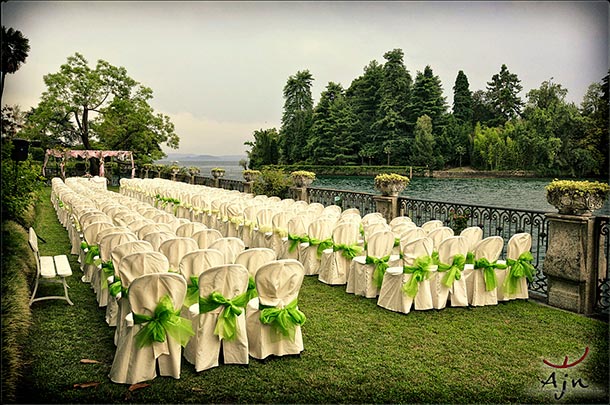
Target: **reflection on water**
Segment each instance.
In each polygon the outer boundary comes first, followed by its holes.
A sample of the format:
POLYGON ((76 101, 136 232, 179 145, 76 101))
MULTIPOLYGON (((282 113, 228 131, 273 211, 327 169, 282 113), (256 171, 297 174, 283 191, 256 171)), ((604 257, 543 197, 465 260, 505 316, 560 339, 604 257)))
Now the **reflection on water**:
MULTIPOLYGON (((471 179, 455 179, 421 178, 415 177, 400 195, 420 199, 478 205, 488 205, 509 208, 555 212, 555 208, 546 201, 546 194, 545 187, 553 179, 545 178, 505 178, 493 179, 489 178, 471 179)), ((312 187, 329 188, 375 193, 373 177, 320 176, 313 182, 312 187)), ((606 201, 605 207, 596 212, 600 214, 610 215, 610 201, 606 201)))
MULTIPOLYGON (((555 212, 555 208, 546 201, 546 194, 545 187, 553 178, 483 178, 455 179, 421 178, 415 177, 401 195, 419 199, 479 205, 488 205, 509 208, 555 212)), ((357 176, 318 176, 311 187, 327 188, 372 193, 376 193, 373 177, 357 176)), ((224 178, 236 180, 243 180, 242 169, 238 161, 185 161, 178 164, 186 167, 195 166, 200 168, 202 177, 211 177, 211 168, 220 167, 226 170, 224 178)), ((604 207, 595 213, 610 215, 610 201, 607 201, 604 207)), ((172 164, 167 161, 158 161, 162 164, 172 164)))

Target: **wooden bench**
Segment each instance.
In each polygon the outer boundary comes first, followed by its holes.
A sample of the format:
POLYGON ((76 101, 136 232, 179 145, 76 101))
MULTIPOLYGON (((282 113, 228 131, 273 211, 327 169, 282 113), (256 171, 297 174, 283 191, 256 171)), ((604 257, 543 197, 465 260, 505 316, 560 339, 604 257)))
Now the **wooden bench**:
POLYGON ((45 256, 41 256, 38 247, 38 237, 32 226, 29 229, 29 244, 34 253, 36 258, 37 270, 36 278, 34 287, 29 304, 31 306, 33 302, 52 299, 58 299, 67 301, 69 305, 74 305, 68 295, 68 286, 66 282, 66 277, 71 276, 72 272, 70 264, 67 255, 45 256), (48 296, 36 297, 38 287, 40 282, 47 282, 62 283, 64 290, 64 296, 48 296))

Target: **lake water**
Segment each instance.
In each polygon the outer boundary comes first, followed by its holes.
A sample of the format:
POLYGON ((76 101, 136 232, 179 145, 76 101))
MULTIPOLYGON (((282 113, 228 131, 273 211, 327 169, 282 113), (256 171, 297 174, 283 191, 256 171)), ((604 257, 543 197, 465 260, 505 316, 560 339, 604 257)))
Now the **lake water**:
MULTIPOLYGON (((546 178, 452 179, 423 178, 415 177, 400 195, 420 199, 478 205, 488 205, 509 208, 555 212, 555 208, 546 201, 546 194, 545 187, 553 178, 546 178)), ((355 176, 318 176, 311 187, 336 189, 372 193, 376 193, 373 177, 355 176)), ((200 168, 202 177, 211 177, 210 170, 216 166, 226 170, 224 178, 236 180, 243 180, 242 172, 243 168, 235 161, 185 161, 178 164, 185 166, 195 166, 200 168)), ((605 207, 595 213, 610 215, 610 201, 606 201, 605 207)), ((171 162, 159 161, 163 164, 171 164, 171 162)))

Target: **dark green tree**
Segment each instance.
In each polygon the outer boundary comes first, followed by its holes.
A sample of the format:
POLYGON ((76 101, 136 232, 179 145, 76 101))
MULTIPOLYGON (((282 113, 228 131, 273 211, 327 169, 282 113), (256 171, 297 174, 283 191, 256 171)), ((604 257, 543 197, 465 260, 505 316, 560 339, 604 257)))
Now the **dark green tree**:
POLYGON ((269 165, 278 164, 279 158, 279 134, 275 128, 273 128, 264 130, 260 129, 253 132, 254 142, 250 141, 243 143, 252 148, 247 153, 249 160, 249 167, 252 169, 260 169, 265 165, 269 165))
POLYGON ((469 83, 467 77, 461 69, 457 75, 453 89, 454 92, 453 97, 453 115, 458 123, 472 123, 473 117, 473 104, 472 93, 469 88, 469 83))
POLYGON ((486 97, 492 108, 494 114, 492 126, 502 125, 507 121, 513 118, 520 116, 523 103, 518 94, 523 90, 517 75, 510 72, 505 64, 503 64, 499 73, 492 76, 491 81, 487 82, 486 97))
MULTIPOLYGON (((382 78, 380 90, 380 103, 377 115, 377 120, 372 128, 375 138, 371 139, 371 144, 380 145, 382 150, 384 144, 388 141, 396 141, 402 145, 407 145, 405 141, 408 136, 408 108, 411 98, 412 79, 403 62, 403 51, 399 48, 385 53, 384 56, 387 62, 383 65, 382 78)), ((383 154, 377 154, 375 160, 379 163, 383 162, 383 154)), ((406 151, 397 151, 399 155, 406 156, 406 151)))
POLYGON ((472 106, 473 114, 472 123, 474 127, 478 122, 482 125, 488 125, 494 118, 494 112, 491 104, 488 99, 485 91, 481 90, 478 90, 472 93, 472 106))
POLYGON ((381 94, 380 90, 383 77, 383 66, 379 64, 376 60, 372 60, 364 69, 364 74, 353 80, 350 86, 345 92, 346 98, 356 119, 355 125, 353 129, 354 137, 358 140, 361 145, 372 143, 379 137, 374 128, 374 125, 377 119, 377 114, 380 108, 381 94))
POLYGON ((0 106, 6 77, 7 74, 14 74, 26 60, 30 49, 29 40, 23 35, 21 31, 13 29, 12 27, 6 28, 3 24, 2 29, 1 43, 2 41, 1 64, 0 100, 0 106))
POLYGON ((305 160, 307 157, 306 145, 310 135, 310 131, 313 117, 313 100, 311 92, 313 77, 308 70, 297 72, 295 76, 290 76, 284 88, 283 93, 285 101, 282 119, 282 126, 280 132, 280 160, 284 163, 289 164, 305 160))
POLYGON ((592 173, 607 178, 609 166, 608 155, 608 146, 609 142, 608 131, 610 126, 609 117, 608 80, 607 74, 600 83, 592 83, 589 87, 583 99, 580 109, 584 123, 584 133, 581 141, 591 150, 595 152, 597 161, 596 163, 597 169, 592 173))
POLYGON ((432 119, 426 115, 423 115, 417 119, 415 130, 411 161, 415 166, 428 166, 431 168, 437 168, 438 164, 438 155, 436 151, 436 143, 433 134, 432 119))
POLYGON ((431 120, 434 134, 437 135, 441 133, 445 125, 447 107, 445 97, 443 96, 442 85, 439 77, 434 75, 430 66, 426 66, 423 72, 417 72, 412 92, 410 112, 411 121, 415 122, 424 115, 428 116, 431 120))

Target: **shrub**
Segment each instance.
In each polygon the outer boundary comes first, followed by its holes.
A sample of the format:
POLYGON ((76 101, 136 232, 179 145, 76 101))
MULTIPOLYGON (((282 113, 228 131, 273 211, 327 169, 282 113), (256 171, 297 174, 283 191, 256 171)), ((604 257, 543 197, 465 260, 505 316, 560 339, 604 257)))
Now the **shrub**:
POLYGON ((2 225, 1 233, 2 239, 2 256, 1 273, 2 315, 1 324, 2 346, 2 403, 15 402, 16 388, 23 371, 23 346, 28 334, 31 323, 31 313, 29 305, 29 286, 34 277, 36 266, 34 256, 28 244, 28 235, 24 228, 11 221, 4 221, 2 225))
POLYGON ((281 169, 263 169, 254 182, 253 189, 254 194, 259 195, 276 196, 283 199, 288 198, 290 187, 292 186, 292 182, 289 176, 281 169))

